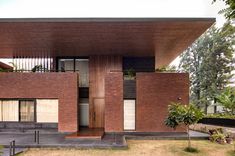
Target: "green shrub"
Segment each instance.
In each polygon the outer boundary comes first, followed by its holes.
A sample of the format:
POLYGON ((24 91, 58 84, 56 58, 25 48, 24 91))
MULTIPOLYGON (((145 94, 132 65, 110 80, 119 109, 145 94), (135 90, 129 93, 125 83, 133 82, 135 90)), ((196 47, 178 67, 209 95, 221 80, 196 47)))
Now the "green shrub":
POLYGON ((235 115, 233 115, 225 113, 219 113, 215 114, 209 114, 204 117, 207 118, 222 118, 231 119, 235 119, 235 115))
POLYGON ((225 137, 226 137, 223 133, 217 132, 219 133, 212 134, 211 137, 212 140, 210 141, 215 142, 217 141, 218 142, 221 142, 219 141, 225 142, 225 137))
POLYGON ((156 68, 155 71, 157 72, 177 72, 176 67, 174 66, 163 66, 159 68, 156 68))
POLYGON ((135 70, 131 68, 125 71, 124 72, 124 77, 129 78, 130 78, 130 79, 135 77, 135 70))
POLYGON ((235 115, 235 88, 228 87, 224 89, 222 93, 217 96, 216 97, 217 100, 220 105, 224 107, 224 111, 228 114, 230 114, 235 115))

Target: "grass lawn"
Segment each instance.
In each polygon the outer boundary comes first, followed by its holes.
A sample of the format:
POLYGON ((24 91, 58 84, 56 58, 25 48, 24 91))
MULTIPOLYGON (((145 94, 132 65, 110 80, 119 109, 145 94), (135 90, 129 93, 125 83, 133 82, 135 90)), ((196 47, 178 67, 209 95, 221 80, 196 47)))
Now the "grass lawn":
POLYGON ((0 156, 1 156, 3 148, 4 147, 0 145, 0 156))
POLYGON ((221 145, 207 141, 192 141, 192 145, 200 150, 199 153, 188 153, 183 151, 183 150, 187 145, 187 141, 171 140, 128 140, 129 149, 124 150, 100 149, 92 149, 84 150, 86 149, 81 150, 77 149, 31 149, 20 155, 21 156, 108 156, 112 155, 117 156, 138 156, 142 155, 153 156, 235 156, 233 152, 233 145, 221 145))

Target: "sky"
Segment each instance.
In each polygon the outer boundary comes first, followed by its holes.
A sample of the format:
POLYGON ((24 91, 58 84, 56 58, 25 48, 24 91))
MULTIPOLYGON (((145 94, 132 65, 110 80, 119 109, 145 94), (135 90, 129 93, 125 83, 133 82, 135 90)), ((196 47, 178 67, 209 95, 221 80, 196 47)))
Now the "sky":
MULTIPOLYGON (((225 21, 224 17, 218 14, 218 11, 226 7, 223 2, 219 1, 213 4, 212 5, 212 0, 0 0, 0 18, 67 18, 81 18, 116 17, 215 17, 217 22, 216 23, 217 27, 221 27, 225 21)), ((9 62, 7 59, 3 62, 9 62)), ((176 63, 178 62, 176 58, 176 63)))
POLYGON ((223 21, 222 17, 217 14, 220 9, 224 8, 224 2, 219 1, 212 5, 212 0, 0 0, 0 18, 34 18, 38 17, 42 18, 47 17, 216 17, 219 24, 223 21))

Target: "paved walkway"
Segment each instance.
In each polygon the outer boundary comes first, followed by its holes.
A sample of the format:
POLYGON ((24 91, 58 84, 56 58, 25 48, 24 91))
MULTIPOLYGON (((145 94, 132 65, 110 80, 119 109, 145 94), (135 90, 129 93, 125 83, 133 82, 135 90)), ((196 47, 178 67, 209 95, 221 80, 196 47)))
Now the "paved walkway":
MULTIPOLYGON (((40 135, 39 144, 35 143, 34 140, 34 133, 30 132, 24 133, 17 132, 13 133, 1 132, 0 135, 0 145, 2 145, 6 148, 10 147, 9 146, 9 142, 15 140, 16 146, 18 148, 27 148, 48 147, 62 147, 83 148, 127 148, 126 138, 127 139, 140 139, 144 140, 153 139, 186 139, 187 137, 186 133, 151 133, 145 134, 141 133, 137 134, 105 134, 102 140, 80 139, 66 139, 63 137, 67 134, 59 133, 43 133, 43 131, 40 135)), ((191 131, 190 134, 193 140, 194 139, 204 139, 208 138, 208 135, 203 133, 195 132, 191 131)))
MULTIPOLYGON (((4 152, 0 154, 2 156, 10 156, 10 153, 9 148, 4 148, 2 152, 4 152)), ((27 148, 16 148, 15 150, 15 154, 18 154, 23 152, 27 150, 27 148)))

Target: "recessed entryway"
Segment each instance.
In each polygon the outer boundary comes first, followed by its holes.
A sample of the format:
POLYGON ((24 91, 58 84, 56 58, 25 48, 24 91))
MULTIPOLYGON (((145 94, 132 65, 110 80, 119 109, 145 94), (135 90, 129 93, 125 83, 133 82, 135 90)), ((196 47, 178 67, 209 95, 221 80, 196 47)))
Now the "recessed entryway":
POLYGON ((89 102, 88 98, 80 98, 79 103, 79 125, 82 126, 87 126, 88 128, 89 124, 89 102))

